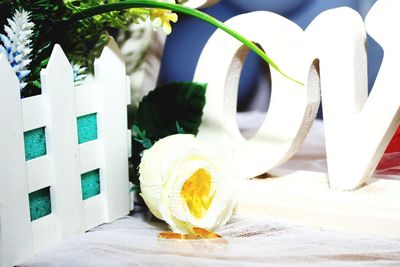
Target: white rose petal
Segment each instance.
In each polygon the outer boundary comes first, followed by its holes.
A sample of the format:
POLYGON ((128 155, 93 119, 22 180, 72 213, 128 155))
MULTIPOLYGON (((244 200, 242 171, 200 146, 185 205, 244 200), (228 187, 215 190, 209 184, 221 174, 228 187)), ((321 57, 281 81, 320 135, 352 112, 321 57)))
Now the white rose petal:
POLYGON ((199 227, 214 231, 219 227, 227 223, 232 215, 235 203, 230 185, 231 175, 227 166, 218 159, 216 149, 188 134, 177 134, 165 138, 155 143, 151 149, 144 151, 139 171, 142 196, 150 210, 156 217, 167 222, 174 232, 189 233, 193 227, 199 227))

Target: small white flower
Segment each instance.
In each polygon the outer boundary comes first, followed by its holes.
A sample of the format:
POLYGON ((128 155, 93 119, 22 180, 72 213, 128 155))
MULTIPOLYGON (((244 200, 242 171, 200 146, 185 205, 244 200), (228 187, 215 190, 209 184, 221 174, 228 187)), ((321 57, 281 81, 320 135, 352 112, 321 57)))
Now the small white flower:
POLYGON ((33 34, 33 30, 34 24, 30 20, 30 13, 24 10, 20 11, 17 10, 14 15, 12 20, 7 18, 8 24, 4 26, 4 30, 7 35, 0 34, 0 39, 4 45, 0 45, 0 53, 3 53, 7 58, 10 64, 13 68, 20 82, 20 89, 23 89, 26 85, 25 81, 30 72, 31 71, 25 68, 31 63, 30 54, 32 52, 31 45, 31 38, 33 34))
POLYGON ((228 222, 231 217, 235 203, 230 185, 231 175, 227 166, 218 159, 216 149, 188 134, 178 134, 164 138, 154 144, 152 148, 144 152, 139 170, 142 196, 150 210, 156 217, 167 222, 174 232, 189 233, 194 226, 214 231, 228 222))

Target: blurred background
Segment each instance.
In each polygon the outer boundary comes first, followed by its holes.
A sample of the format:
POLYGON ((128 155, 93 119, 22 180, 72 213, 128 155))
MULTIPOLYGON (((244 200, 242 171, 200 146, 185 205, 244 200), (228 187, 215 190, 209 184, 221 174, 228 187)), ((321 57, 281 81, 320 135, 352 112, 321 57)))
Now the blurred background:
MULTIPOLYGON (((325 10, 338 7, 345 6, 350 7, 358 11, 364 18, 370 8, 376 0, 283 0, 279 1, 273 0, 221 0, 218 4, 203 10, 203 11, 217 18, 223 22, 234 16, 240 14, 253 11, 264 10, 272 11, 281 15, 295 22, 301 27, 305 29, 316 16, 325 10)), ((164 52, 159 79, 159 83, 164 83, 174 81, 192 81, 197 62, 203 48, 209 38, 215 30, 215 28, 203 22, 191 17, 180 15, 178 24, 173 25, 173 33, 168 37, 164 52)), ((244 65, 240 80, 237 111, 247 111, 254 110, 265 111, 268 109, 270 90, 267 76, 268 68, 259 58, 250 52, 244 65)), ((368 49, 369 59, 368 63, 369 81, 369 88, 371 89, 382 60, 383 52, 379 45, 370 38, 368 38, 368 49)), ((274 27, 274 25, 265 25, 265 27, 274 27)), ((318 117, 322 117, 321 110, 318 117)))

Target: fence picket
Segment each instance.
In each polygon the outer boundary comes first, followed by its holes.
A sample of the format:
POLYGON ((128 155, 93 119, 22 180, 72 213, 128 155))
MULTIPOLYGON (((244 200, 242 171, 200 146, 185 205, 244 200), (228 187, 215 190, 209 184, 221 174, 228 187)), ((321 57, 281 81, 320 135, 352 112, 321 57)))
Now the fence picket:
POLYGON ((81 169, 81 173, 85 173, 100 167, 99 166, 99 147, 100 145, 97 139, 89 142, 85 143, 79 145, 80 163, 81 169))
POLYGON ((47 124, 47 115, 45 109, 45 105, 44 100, 42 95, 39 95, 31 97, 22 99, 22 107, 23 115, 24 131, 28 131, 37 128, 41 127, 47 124))
POLYGON ((0 244, 0 265, 8 266, 12 266, 32 255, 33 251, 33 239, 29 208, 27 172, 24 149, 22 110, 20 98, 19 83, 15 74, 5 57, 0 54, 0 79, 1 83, 0 94, 0 119, 1 123, 0 140, 1 144, 0 151, 0 244))
POLYGON ((84 222, 83 213, 81 184, 80 177, 76 115, 75 92, 73 82, 73 77, 71 65, 59 45, 55 45, 47 67, 41 71, 42 88, 42 93, 47 102, 47 112, 49 117, 48 134, 48 153, 51 158, 51 174, 54 183, 51 188, 52 198, 52 204, 58 228, 58 233, 61 239, 77 233, 82 232, 84 222))
POLYGON ((126 73, 125 66, 119 57, 112 52, 110 48, 105 47, 101 56, 95 62, 95 77, 99 91, 99 126, 98 124, 99 136, 103 145, 101 177, 108 177, 108 179, 102 179, 102 189, 105 196, 105 200, 107 211, 107 221, 110 222, 124 215, 129 208, 129 182, 126 178, 128 174, 127 127, 127 92, 126 73))
POLYGON ((76 103, 77 107, 76 108, 77 116, 80 116, 97 112, 98 106, 97 93, 96 89, 95 84, 92 83, 90 84, 81 85, 75 88, 76 96, 76 103))

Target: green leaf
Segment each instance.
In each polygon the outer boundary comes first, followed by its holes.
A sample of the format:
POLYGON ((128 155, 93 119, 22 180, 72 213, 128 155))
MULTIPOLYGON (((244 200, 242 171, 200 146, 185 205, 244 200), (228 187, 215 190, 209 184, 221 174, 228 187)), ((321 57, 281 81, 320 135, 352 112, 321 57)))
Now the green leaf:
POLYGON ((147 139, 146 132, 141 130, 138 126, 134 125, 132 128, 132 132, 134 135, 134 140, 142 145, 144 149, 148 149, 152 147, 153 143, 148 137, 147 139))
POLYGON ((70 22, 84 19, 108 12, 123 10, 130 8, 160 8, 174 11, 194 17, 215 26, 224 31, 241 42, 267 62, 274 69, 290 80, 304 86, 304 84, 289 76, 279 68, 279 66, 261 49, 257 45, 217 19, 207 14, 195 9, 176 4, 152 0, 116 0, 111 3, 103 4, 80 10, 80 12, 75 14, 70 18, 70 22))
POLYGON ((180 126, 178 122, 176 122, 176 130, 178 134, 185 134, 185 132, 183 128, 181 127, 180 126))
POLYGON ((146 137, 154 141, 179 132, 183 132, 196 135, 198 131, 203 113, 203 108, 205 104, 205 94, 207 85, 198 83, 187 82, 185 83, 174 83, 168 84, 158 87, 145 96, 139 105, 137 112, 136 126, 146 133, 146 137))

